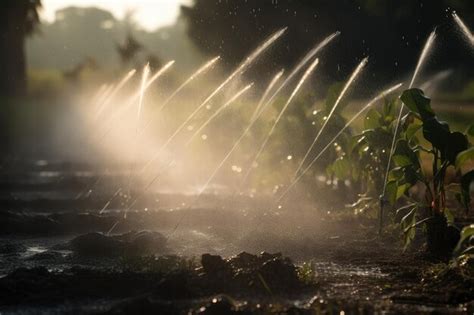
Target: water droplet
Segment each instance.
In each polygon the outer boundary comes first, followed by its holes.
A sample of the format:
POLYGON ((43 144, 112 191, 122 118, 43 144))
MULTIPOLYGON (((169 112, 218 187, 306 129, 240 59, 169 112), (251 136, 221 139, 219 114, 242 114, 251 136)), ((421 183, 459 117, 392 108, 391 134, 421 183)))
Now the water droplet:
POLYGON ((292 160, 292 155, 288 155, 287 158, 287 160, 292 160))
POLYGON ((208 136, 205 134, 204 134, 201 136, 202 140, 207 140, 208 136))

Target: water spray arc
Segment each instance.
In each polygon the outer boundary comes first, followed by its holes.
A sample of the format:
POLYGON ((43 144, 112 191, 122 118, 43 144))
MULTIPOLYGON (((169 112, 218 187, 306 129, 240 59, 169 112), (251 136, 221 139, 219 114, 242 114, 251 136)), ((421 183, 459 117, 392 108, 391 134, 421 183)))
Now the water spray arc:
MULTIPOLYGON (((313 72, 316 68, 319 63, 319 59, 317 57, 307 69, 303 75, 283 107, 280 112, 267 135, 256 154, 252 162, 246 172, 242 180, 241 185, 245 183, 253 168, 253 166, 257 161, 264 150, 268 142, 276 128, 277 125, 281 119, 294 98, 304 83, 307 79, 313 72)), ((267 103, 270 104, 270 102, 267 103)))
POLYGON ((122 79, 111 91, 101 103, 96 113, 96 119, 100 118, 99 117, 105 109, 110 102, 115 96, 126 84, 135 74, 137 69, 133 69, 127 73, 122 79))
MULTIPOLYGON (((215 96, 237 76, 243 74, 254 61, 286 32, 287 28, 285 27, 276 32, 272 35, 259 46, 247 57, 244 60, 217 88, 188 116, 185 120, 171 135, 157 151, 147 165, 151 165, 161 154, 173 140, 187 125, 197 114, 200 110, 206 106, 215 96)), ((145 171, 145 167, 142 171, 145 171)))
MULTIPOLYGON (((396 140, 402 117, 404 108, 403 102, 400 107, 400 110, 397 118, 396 125, 392 141, 385 173, 382 194, 380 197, 379 227, 379 232, 380 234, 383 226, 384 208, 386 202, 385 198, 386 193, 388 178, 390 170, 390 167, 395 148, 396 140)), ((431 51, 436 38, 436 28, 430 34, 424 46, 418 61, 410 83, 409 88, 412 88, 419 73, 426 61, 431 51)))
POLYGON ((337 31, 328 36, 322 41, 319 43, 306 54, 300 62, 296 65, 288 76, 265 103, 262 107, 266 107, 269 103, 270 105, 276 97, 281 91, 284 88, 288 85, 291 81, 308 62, 312 60, 314 56, 315 56, 324 48, 338 36, 341 34, 337 31))
POLYGON ((356 80, 362 71, 368 63, 368 58, 364 58, 359 64, 353 72, 344 86, 338 97, 335 102, 330 112, 318 132, 310 146, 306 152, 297 169, 293 177, 293 179, 297 177, 299 172, 304 165, 305 162, 321 135, 334 113, 344 96, 351 86, 356 80))
POLYGON ((463 21, 457 14, 458 13, 453 12, 452 15, 454 20, 466 38, 472 47, 474 48, 474 35, 463 21))
POLYGON ((308 165, 307 167, 302 170, 299 174, 290 184, 286 189, 280 196, 277 201, 277 202, 281 201, 296 184, 309 170, 320 157, 324 154, 344 131, 363 113, 372 106, 376 104, 380 100, 391 93, 400 88, 403 85, 400 83, 389 88, 385 90, 379 94, 368 103, 349 120, 345 125, 329 142, 318 154, 308 165))
POLYGON ((209 125, 219 114, 235 102, 237 99, 254 85, 254 83, 250 83, 238 92, 232 97, 223 105, 210 116, 195 132, 186 143, 185 146, 188 146, 195 138, 195 137, 199 135, 203 129, 209 125))
MULTIPOLYGON (((200 67, 173 92, 169 95, 161 105, 154 110, 160 113, 170 102, 170 101, 174 99, 184 88, 201 75, 202 75, 212 68, 220 59, 220 56, 216 56, 218 57, 213 58, 200 67)), ((143 128, 143 131, 147 129, 151 124, 153 120, 153 114, 152 112, 150 118, 143 128)))
POLYGON ((251 121, 255 119, 258 115, 259 117, 260 112, 264 110, 265 109, 261 107, 267 99, 268 96, 271 91, 276 84, 280 79, 284 73, 284 69, 281 70, 281 71, 276 74, 270 82, 269 84, 262 95, 251 117, 251 121))
MULTIPOLYGON (((240 136, 235 142, 230 150, 226 154, 219 164, 215 168, 205 183, 203 187, 207 187, 212 181, 219 171, 224 165, 239 145, 262 114, 266 110, 263 108, 259 111, 255 110, 254 114, 257 116, 251 118, 250 122, 246 128, 240 136)), ((257 108, 261 104, 271 89, 281 76, 283 73, 283 69, 278 73, 277 73, 268 86, 262 96, 259 103, 258 102, 257 108)))

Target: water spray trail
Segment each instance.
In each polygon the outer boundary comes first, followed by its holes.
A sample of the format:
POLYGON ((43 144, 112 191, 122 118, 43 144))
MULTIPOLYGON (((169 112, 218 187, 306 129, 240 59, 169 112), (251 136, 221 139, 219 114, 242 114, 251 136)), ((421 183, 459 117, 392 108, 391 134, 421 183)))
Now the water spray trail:
POLYGON ((311 162, 291 183, 278 199, 277 202, 286 196, 286 195, 294 186, 306 173, 322 155, 337 139, 344 131, 346 129, 365 111, 370 107, 377 103, 381 99, 387 95, 400 88, 403 85, 400 83, 382 92, 374 98, 367 104, 349 120, 341 130, 332 139, 318 154, 311 162))
MULTIPOLYGON (((226 108, 236 100, 249 89, 253 86, 254 82, 245 87, 236 94, 227 102, 221 107, 203 124, 199 130, 195 132, 188 142, 186 144, 187 147, 193 138, 219 114, 222 110, 226 108)), ((153 177, 150 181, 145 187, 142 191, 141 195, 134 199, 126 211, 130 210, 135 204, 161 175, 167 170, 171 168, 177 162, 174 160, 172 160, 163 171, 153 177)), ((196 197, 194 203, 199 199, 207 187, 210 181, 204 185, 196 197)))
POLYGON ((340 93, 329 114, 314 139, 312 143, 306 152, 297 169, 293 177, 294 180, 303 166, 305 162, 321 135, 339 104, 351 86, 356 80, 368 62, 368 58, 364 58, 356 68, 351 75, 340 93))
POLYGON ((106 107, 114 97, 123 87, 135 74, 137 70, 133 69, 127 73, 123 78, 113 89, 110 93, 102 102, 102 103, 96 113, 96 119, 98 118, 105 109, 106 107))
MULTIPOLYGON (((139 100, 142 92, 142 86, 139 91, 131 97, 128 100, 123 107, 116 112, 109 120, 109 124, 114 122, 117 119, 123 114, 125 109, 128 109, 129 106, 133 105, 135 101, 139 100)), ((175 60, 170 61, 153 75, 146 83, 142 93, 145 93, 151 85, 169 69, 173 65, 175 60)), ((89 194, 91 193, 93 188, 99 183, 103 176, 102 174, 96 181, 90 185, 86 187, 87 188, 76 197, 77 198, 85 195, 86 193, 89 194)), ((99 144, 104 140, 107 135, 115 126, 113 125, 105 131, 102 135, 95 138, 97 140, 99 140, 99 144)))
MULTIPOLYGON (((158 107, 158 112, 159 112, 164 109, 173 98, 190 83, 194 80, 199 76, 204 73, 212 67, 220 58, 220 56, 217 56, 206 63, 196 71, 182 84, 158 107)), ((146 130, 152 122, 153 120, 153 114, 152 112, 150 120, 147 122, 142 131, 146 130)))
POLYGON ((310 50, 296 66, 284 81, 272 95, 265 104, 264 106, 271 103, 283 88, 288 85, 288 84, 298 73, 314 56, 324 48, 335 38, 340 34, 339 30, 325 38, 322 42, 318 43, 315 47, 310 50))
POLYGON ((116 196, 120 195, 119 194, 122 190, 122 188, 117 189, 116 191, 112 196, 102 208, 99 212, 99 214, 102 214, 107 208, 116 196))
MULTIPOLYGON (((245 87, 237 93, 227 102, 214 113, 201 127, 198 131, 196 131, 186 145, 187 146, 196 135, 216 117, 221 111, 227 107, 236 100, 249 89, 255 84, 253 82, 245 87)), ((174 165, 175 165, 176 161, 172 160, 163 171, 153 177, 149 183, 147 184, 142 192, 142 196, 151 186, 159 177, 163 173, 174 165)), ((128 211, 134 205, 141 196, 139 196, 132 202, 128 208, 128 211)), ((206 185, 203 190, 199 193, 197 199, 199 196, 204 190, 208 186, 206 185)), ((147 167, 148 165, 144 166, 147 167)))
POLYGON ((283 69, 275 75, 267 87, 257 105, 251 118, 252 122, 259 114, 261 108, 264 102, 267 98, 274 86, 279 80, 283 74, 284 73, 284 69, 283 69))
MULTIPOLYGON (((243 74, 247 69, 257 58, 260 55, 279 38, 284 34, 287 28, 285 27, 275 33, 262 44, 245 59, 218 87, 200 104, 172 134, 159 149, 149 162, 147 165, 152 164, 159 156, 162 152, 171 142, 186 126, 203 107, 207 105, 209 101, 223 89, 235 76, 243 74)), ((144 168, 142 171, 146 170, 144 168)))
POLYGON ((99 100, 100 101, 103 95, 107 89, 108 88, 108 84, 102 84, 98 90, 94 93, 90 100, 90 102, 96 106, 97 108, 100 104, 99 100))
MULTIPOLYGON (((259 111, 253 119, 251 119, 249 124, 238 139, 236 141, 232 147, 213 171, 204 185, 204 187, 207 187, 211 182, 229 158, 237 148, 241 142, 243 140, 255 123, 263 113, 265 109, 264 107, 261 111, 259 111)), ((277 75, 272 82, 275 81, 275 78, 279 77, 277 73, 277 75)), ((267 88, 267 92, 271 89, 267 88)), ((279 74, 284 72, 282 70, 279 74)), ((271 83, 269 87, 272 85, 271 83)), ((263 96, 262 99, 264 98, 263 96)))
POLYGON ((281 29, 275 33, 247 57, 228 78, 221 83, 204 101, 198 108, 202 108, 204 106, 223 88, 232 80, 235 76, 240 75, 256 60, 259 55, 269 47, 278 39, 284 34, 287 29, 287 27, 281 29))
POLYGON ((421 54, 416 67, 412 78, 410 83, 409 88, 412 88, 420 70, 424 64, 428 56, 431 51, 433 44, 436 38, 436 30, 434 30, 430 35, 427 40, 421 54))
POLYGON ((114 85, 112 84, 107 84, 103 85, 104 88, 101 93, 97 96, 96 101, 96 112, 100 109, 103 103, 103 102, 110 94, 114 87, 114 85))
MULTIPOLYGON (((381 199, 381 203, 383 206, 386 192, 388 177, 390 171, 390 167, 395 147, 396 140, 401 120, 404 108, 404 104, 402 102, 400 109, 397 119, 396 125, 392 141, 384 179, 384 183, 382 191, 381 199)), ((433 45, 436 38, 436 30, 434 30, 429 36, 425 44, 421 54, 418 61, 417 65, 410 83, 409 88, 413 88, 412 87, 420 70, 424 64, 431 50, 433 45)))
MULTIPOLYGON (((132 177, 134 169, 134 161, 136 157, 137 149, 137 140, 142 110, 143 106, 143 102, 146 90, 146 86, 150 70, 149 63, 144 66, 142 78, 140 89, 140 95, 137 108, 136 126, 135 139, 134 144, 135 142, 135 148, 133 152, 132 165, 129 172, 128 181, 128 195, 130 192, 132 181, 132 177)), ((126 217, 128 212, 124 212, 124 220, 126 217)))
POLYGON ((317 57, 313 62, 308 68, 305 72, 302 77, 293 91, 277 117, 270 130, 259 149, 242 180, 241 185, 243 185, 247 179, 251 172, 253 168, 253 166, 257 161, 261 154, 265 148, 277 125, 281 118, 303 84, 315 69, 319 62, 317 57))
POLYGON ((253 83, 250 84, 246 86, 238 92, 231 98, 205 121, 196 131, 190 138, 184 146, 188 146, 201 131, 210 123, 224 110, 232 104, 243 94, 248 90, 255 84, 253 83))
POLYGON ((455 21, 461 30, 468 40, 472 47, 473 46, 474 48, 474 35, 466 25, 461 19, 454 11, 452 14, 452 15, 455 21))
MULTIPOLYGON (((118 109, 116 113, 109 118, 108 124, 112 123, 122 115, 130 106, 134 105, 136 101, 140 99, 141 93, 141 88, 139 91, 130 97, 120 109, 118 109)), ((159 78, 176 62, 173 59, 166 64, 151 77, 148 81, 145 86, 145 91, 159 78)), ((113 126, 107 130, 99 139, 100 139, 110 132, 110 131, 113 127, 113 126)))
POLYGON ((140 95, 138 104, 137 117, 137 129, 138 131, 138 126, 140 122, 140 119, 143 105, 143 101, 146 89, 146 85, 147 83, 150 70, 150 69, 148 62, 144 68, 141 85, 140 91, 140 95))
POLYGON ((422 90, 428 95, 430 93, 426 93, 426 91, 431 89, 436 86, 441 82, 448 78, 453 72, 453 70, 452 69, 448 69, 439 72, 427 81, 422 84, 420 88, 422 90))
POLYGON ((198 77, 200 75, 204 73, 212 67, 216 62, 220 60, 221 56, 217 56, 209 61, 201 67, 193 74, 180 86, 166 99, 160 107, 159 110, 161 111, 169 102, 175 96, 187 85, 192 81, 198 77))

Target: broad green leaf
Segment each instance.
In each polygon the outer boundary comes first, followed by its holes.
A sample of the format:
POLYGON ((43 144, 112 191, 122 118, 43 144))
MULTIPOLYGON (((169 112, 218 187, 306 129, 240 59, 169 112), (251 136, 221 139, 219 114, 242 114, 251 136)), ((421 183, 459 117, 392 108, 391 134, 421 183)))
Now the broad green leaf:
POLYGON ((474 237, 474 224, 470 224, 472 225, 467 226, 462 229, 460 239, 454 251, 455 253, 459 254, 464 246, 464 243, 472 237, 474 237))
POLYGON ((468 136, 474 137, 474 124, 472 124, 469 126, 468 127, 465 132, 468 136))
POLYGON ((405 105, 412 111, 421 115, 422 120, 426 120, 435 116, 435 114, 430 105, 431 100, 425 96, 422 90, 414 88, 414 89, 405 90, 400 98, 405 105))
POLYGON ((394 154, 396 155, 405 156, 409 161, 410 162, 404 165, 400 165, 398 166, 414 165, 412 166, 416 169, 420 169, 420 165, 417 153, 413 150, 405 139, 401 139, 397 142, 394 154))
POLYGON ((380 149, 384 148, 389 147, 390 144, 392 140, 393 136, 391 133, 381 128, 378 128, 374 129, 365 130, 364 135, 369 145, 373 147, 373 149, 380 149))
POLYGON ((412 164, 412 163, 409 157, 405 155, 394 155, 392 158, 392 159, 396 165, 400 167, 404 167, 412 164))
POLYGON ((397 195, 398 183, 397 181, 389 181, 386 186, 386 196, 385 196, 388 202, 392 205, 394 205, 397 199, 397 195))
POLYGON ((474 147, 472 147, 459 153, 456 158, 455 165, 457 169, 459 169, 465 165, 469 161, 474 162, 474 147))
POLYGON ((404 175, 404 170, 400 167, 396 167, 389 171, 389 176, 388 180, 391 181, 397 181, 402 179, 404 175))
POLYGON ((407 183, 403 183, 405 184, 402 184, 397 187, 396 200, 400 199, 407 191, 410 187, 411 185, 407 183))
POLYGON ((456 158, 458 154, 468 149, 468 142, 467 137, 463 134, 459 132, 454 132, 449 135, 448 140, 446 144, 445 152, 446 158, 451 164, 455 164, 456 158))
POLYGON ((381 127, 381 119, 382 117, 380 113, 376 110, 372 108, 368 111, 364 121, 364 128, 367 129, 374 129, 380 127, 381 127))
POLYGON ((423 126, 422 122, 418 120, 416 120, 408 125, 405 132, 406 138, 407 140, 411 140, 415 135, 417 131, 421 129, 423 126))
POLYGON ((350 177, 351 171, 351 164, 348 158, 340 157, 333 163, 332 168, 332 169, 334 173, 337 178, 342 179, 350 177))
POLYGON ((469 211, 470 203, 471 199, 470 198, 470 189, 471 185, 474 181, 474 170, 471 170, 471 171, 465 174, 461 177, 461 192, 462 202, 467 211, 469 211))
POLYGON ((415 206, 402 218, 400 223, 402 231, 403 231, 404 235, 404 244, 405 250, 407 247, 415 237, 416 233, 416 229, 414 227, 416 223, 416 213, 418 208, 419 207, 415 206))
POLYGON ((406 182, 412 185, 416 184, 420 178, 421 177, 419 173, 417 172, 421 169, 419 168, 415 169, 413 165, 406 165, 408 166, 404 167, 404 174, 405 182, 406 182))
POLYGON ((453 225, 454 221, 454 215, 447 207, 444 211, 444 214, 446 218, 448 225, 453 225))
POLYGON ((450 130, 449 125, 445 122, 441 122, 436 117, 432 117, 423 121, 423 134, 426 140, 427 140, 436 148, 441 151, 444 151, 446 145, 450 135, 450 130))

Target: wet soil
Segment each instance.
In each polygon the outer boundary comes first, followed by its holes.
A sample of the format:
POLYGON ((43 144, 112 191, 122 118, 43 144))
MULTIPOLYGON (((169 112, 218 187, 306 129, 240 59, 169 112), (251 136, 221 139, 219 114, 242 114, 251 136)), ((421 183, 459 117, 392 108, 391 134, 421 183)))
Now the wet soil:
POLYGON ((286 206, 276 211, 264 198, 236 198, 223 195, 208 195, 200 205, 189 206, 192 197, 176 193, 162 193, 152 191, 124 217, 124 197, 114 201, 106 211, 99 212, 115 190, 113 186, 86 196, 77 197, 94 178, 66 172, 63 166, 48 166, 47 171, 60 173, 61 179, 41 176, 42 168, 30 168, 29 173, 9 172, 0 186, 0 313, 5 314, 474 314, 474 280, 444 263, 425 256, 421 246, 416 250, 402 251, 397 232, 388 232, 381 236, 374 233, 375 222, 368 218, 358 218, 348 215, 335 215, 315 206, 286 206))

